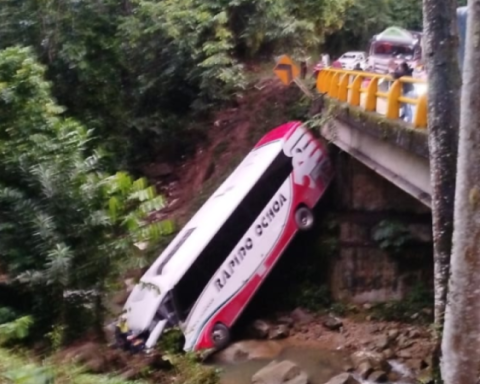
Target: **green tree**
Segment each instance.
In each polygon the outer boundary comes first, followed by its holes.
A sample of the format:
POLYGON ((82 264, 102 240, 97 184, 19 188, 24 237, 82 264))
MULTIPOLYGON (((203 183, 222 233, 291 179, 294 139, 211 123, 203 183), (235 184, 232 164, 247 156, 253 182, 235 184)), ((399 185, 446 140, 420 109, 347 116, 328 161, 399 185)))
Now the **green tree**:
POLYGON ((112 176, 102 172, 102 149, 89 150, 89 141, 93 139, 92 133, 75 121, 61 116, 62 109, 55 104, 50 95, 50 85, 44 80, 45 68, 37 62, 28 48, 10 48, 0 52, 0 107, 2 111, 0 118, 0 228, 0 260, 12 278, 31 292, 37 304, 33 315, 42 324, 56 324, 69 327, 67 320, 76 316, 69 312, 67 301, 68 291, 92 292, 95 299, 94 322, 100 330, 104 313, 102 301, 110 279, 116 276, 136 253, 134 243, 156 238, 172 231, 171 222, 148 223, 149 212, 163 207, 163 199, 142 179, 134 180, 122 171, 112 176))

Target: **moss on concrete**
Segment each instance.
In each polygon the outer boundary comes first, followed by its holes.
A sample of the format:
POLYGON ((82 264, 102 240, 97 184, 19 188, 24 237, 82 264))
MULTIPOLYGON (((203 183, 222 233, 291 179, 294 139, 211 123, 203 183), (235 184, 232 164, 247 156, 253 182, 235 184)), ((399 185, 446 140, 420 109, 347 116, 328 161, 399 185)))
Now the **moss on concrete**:
POLYGON ((325 98, 323 110, 328 112, 332 117, 369 134, 377 138, 394 144, 425 158, 429 158, 428 141, 428 133, 426 129, 413 129, 406 123, 400 120, 391 120, 382 115, 375 113, 367 112, 360 108, 352 106, 348 104, 327 98, 325 98))

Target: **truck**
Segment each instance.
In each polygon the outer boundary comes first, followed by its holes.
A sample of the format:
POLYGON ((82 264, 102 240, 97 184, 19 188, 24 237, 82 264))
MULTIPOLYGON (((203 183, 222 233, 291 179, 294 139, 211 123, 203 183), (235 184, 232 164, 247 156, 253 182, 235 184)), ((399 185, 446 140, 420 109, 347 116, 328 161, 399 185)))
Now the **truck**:
POLYGON ((398 27, 390 27, 372 38, 369 45, 369 56, 367 66, 368 71, 385 74, 392 72, 400 63, 405 61, 410 67, 414 68, 421 61, 422 53, 422 33, 408 30, 398 27))

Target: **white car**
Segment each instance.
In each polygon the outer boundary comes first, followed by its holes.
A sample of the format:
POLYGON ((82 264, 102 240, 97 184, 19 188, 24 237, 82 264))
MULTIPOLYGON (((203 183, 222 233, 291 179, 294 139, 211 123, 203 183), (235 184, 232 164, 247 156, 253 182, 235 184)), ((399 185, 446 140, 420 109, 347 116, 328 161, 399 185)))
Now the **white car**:
POLYGON ((352 52, 347 52, 342 55, 338 60, 341 65, 343 69, 352 70, 358 65, 360 65, 361 70, 365 69, 367 60, 367 56, 366 52, 358 51, 350 51, 352 52))

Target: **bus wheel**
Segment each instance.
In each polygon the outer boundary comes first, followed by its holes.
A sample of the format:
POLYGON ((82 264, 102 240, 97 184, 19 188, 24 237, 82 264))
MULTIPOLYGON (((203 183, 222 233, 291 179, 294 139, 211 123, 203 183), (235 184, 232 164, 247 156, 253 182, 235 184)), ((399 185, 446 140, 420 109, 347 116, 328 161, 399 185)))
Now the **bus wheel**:
POLYGON ((295 220, 297 225, 300 230, 307 230, 311 229, 314 223, 314 216, 311 210, 305 206, 301 206, 296 210, 295 215, 295 220))
POLYGON ((211 337, 215 348, 218 349, 222 349, 226 347, 230 342, 230 332, 228 328, 228 327, 221 323, 217 323, 213 328, 211 337))

